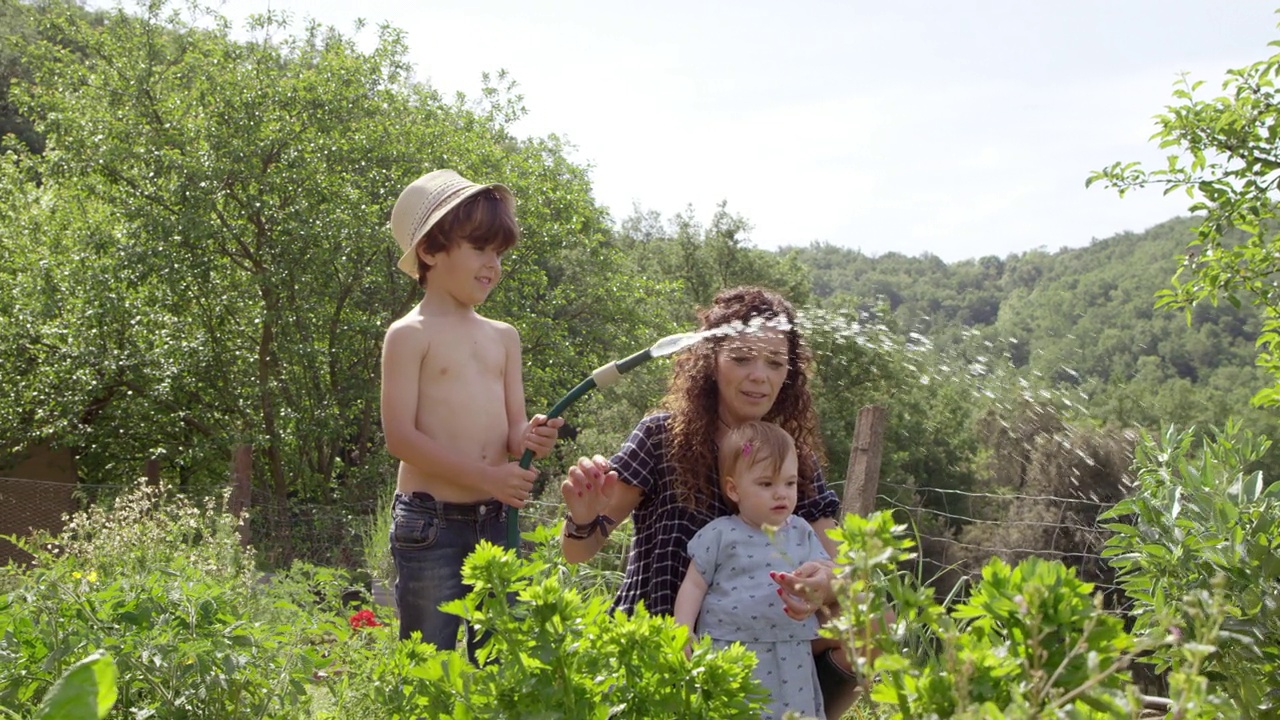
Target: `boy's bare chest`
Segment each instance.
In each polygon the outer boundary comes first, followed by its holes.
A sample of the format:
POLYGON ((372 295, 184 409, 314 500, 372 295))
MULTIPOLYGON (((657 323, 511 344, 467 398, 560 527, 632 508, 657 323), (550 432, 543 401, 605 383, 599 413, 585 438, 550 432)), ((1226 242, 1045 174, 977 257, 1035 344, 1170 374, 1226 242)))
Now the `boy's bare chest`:
POLYGON ((448 341, 444 340, 433 342, 423 364, 424 381, 435 383, 448 383, 452 381, 464 381, 477 378, 492 378, 501 379, 504 374, 506 353, 500 344, 469 338, 468 339, 448 341))

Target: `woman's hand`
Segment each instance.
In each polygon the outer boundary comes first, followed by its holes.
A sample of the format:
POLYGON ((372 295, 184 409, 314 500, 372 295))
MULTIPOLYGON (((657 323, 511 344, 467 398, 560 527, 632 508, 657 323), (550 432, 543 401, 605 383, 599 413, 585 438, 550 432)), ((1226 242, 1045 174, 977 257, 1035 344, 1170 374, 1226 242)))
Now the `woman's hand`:
POLYGON ((770 572, 770 576, 779 586, 778 592, 788 617, 803 621, 835 601, 833 585, 834 575, 834 564, 826 561, 810 561, 803 564, 791 573, 770 572))
POLYGON ((576 523, 583 524, 590 523, 598 516, 605 513, 609 507, 618 481, 617 472, 611 469, 608 460, 602 456, 597 455, 592 458, 581 457, 575 465, 570 467, 566 478, 561 485, 561 491, 570 515, 576 523))

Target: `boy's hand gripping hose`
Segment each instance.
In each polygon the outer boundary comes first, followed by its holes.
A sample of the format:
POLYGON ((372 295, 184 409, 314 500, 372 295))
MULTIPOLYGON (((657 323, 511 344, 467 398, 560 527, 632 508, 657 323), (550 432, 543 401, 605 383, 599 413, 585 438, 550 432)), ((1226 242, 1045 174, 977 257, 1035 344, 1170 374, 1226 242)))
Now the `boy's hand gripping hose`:
MULTIPOLYGON (((690 346, 710 333, 684 333, 665 337, 649 348, 622 359, 608 363, 596 370, 557 402, 546 415, 548 420, 558 417, 570 406, 593 388, 605 388, 616 383, 623 375, 651 359, 671 354, 690 346)), ((518 551, 520 538, 518 511, 515 507, 507 507, 507 546, 518 551)), ((528 469, 533 461, 533 451, 526 450, 520 460, 520 467, 528 469)))

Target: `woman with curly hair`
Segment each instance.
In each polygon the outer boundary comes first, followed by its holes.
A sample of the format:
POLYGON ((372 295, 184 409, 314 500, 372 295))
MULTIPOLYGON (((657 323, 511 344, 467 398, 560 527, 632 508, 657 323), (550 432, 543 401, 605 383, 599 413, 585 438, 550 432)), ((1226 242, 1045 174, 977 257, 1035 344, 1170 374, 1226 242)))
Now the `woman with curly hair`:
MULTIPOLYGON (((717 447, 732 429, 760 419, 781 426, 795 441, 799 462, 798 501, 794 513, 811 524, 832 558, 837 549, 825 531, 836 526, 841 503, 824 482, 817 418, 808 389, 810 354, 797 329, 794 307, 777 293, 755 286, 720 291, 710 307, 699 312, 700 330, 722 329, 681 354, 675 361, 670 385, 657 413, 642 419, 614 457, 580 458, 560 487, 569 511, 562 534, 563 553, 569 562, 583 562, 596 555, 613 526, 630 516, 634 524, 634 537, 623 582, 614 606, 630 613, 641 602, 651 614, 673 615, 676 596, 690 561, 687 545, 697 531, 713 519, 731 514, 722 492, 717 469, 717 447)), ((779 568, 774 576, 785 616, 802 622, 832 603, 832 565, 810 561, 797 568, 779 568)), ((831 641, 815 640, 815 650, 828 717, 838 718, 856 690, 856 681, 842 652, 831 641)))

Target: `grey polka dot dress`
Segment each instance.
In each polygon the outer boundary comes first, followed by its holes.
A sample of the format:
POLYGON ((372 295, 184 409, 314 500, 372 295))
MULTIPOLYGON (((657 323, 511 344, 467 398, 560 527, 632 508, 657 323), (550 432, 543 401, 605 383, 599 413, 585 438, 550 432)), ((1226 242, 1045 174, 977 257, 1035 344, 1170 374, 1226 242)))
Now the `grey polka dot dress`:
POLYGON ((810 641, 819 636, 816 617, 801 622, 788 617, 769 572, 790 572, 806 561, 829 558, 810 524, 792 514, 772 537, 735 516, 720 517, 704 526, 689 543, 690 558, 709 586, 697 622, 697 633, 710 636, 717 647, 739 642, 755 653, 758 659, 754 675, 772 694, 768 712, 762 717, 777 720, 787 711, 796 711, 807 717, 825 718, 810 641))

